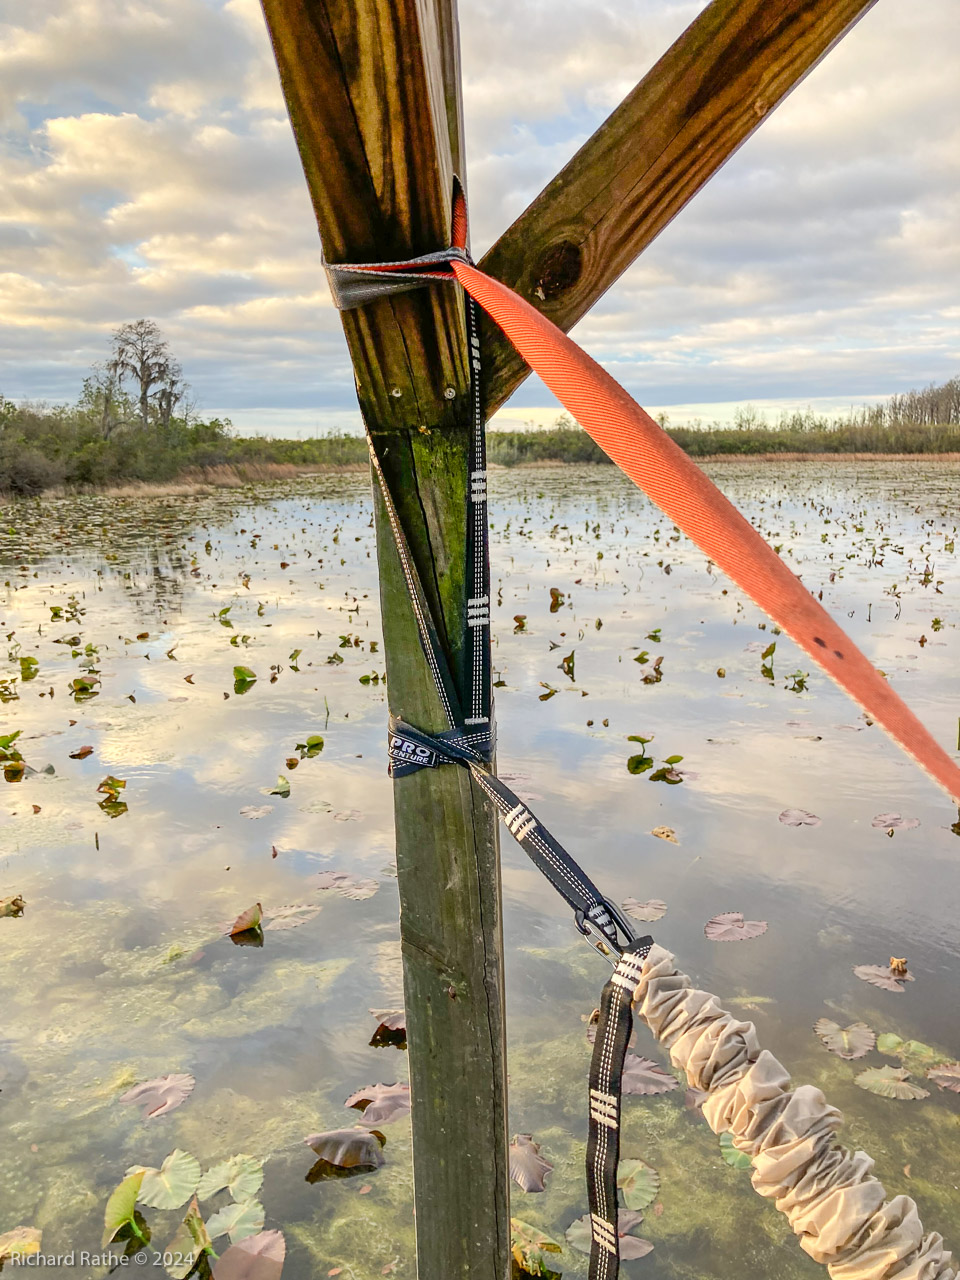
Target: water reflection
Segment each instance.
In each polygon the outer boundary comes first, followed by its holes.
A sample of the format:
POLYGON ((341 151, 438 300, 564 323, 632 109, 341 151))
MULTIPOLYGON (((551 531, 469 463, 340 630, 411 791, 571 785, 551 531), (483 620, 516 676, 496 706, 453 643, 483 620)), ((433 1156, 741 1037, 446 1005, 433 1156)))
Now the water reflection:
MULTIPOLYGON (((414 1276, 408 1121, 386 1125, 385 1165, 367 1178, 313 1181, 306 1135, 355 1123, 342 1101, 359 1087, 406 1074, 403 1054, 369 1045, 382 1011, 400 1004, 391 796, 383 762, 384 686, 359 679, 384 672, 368 481, 349 475, 174 500, 81 498, 14 504, 3 514, 1 615, 5 647, 3 724, 34 773, 0 794, 0 898, 23 895, 25 915, 1 920, 0 1233, 21 1224, 43 1227, 45 1253, 98 1246, 106 1197, 131 1164, 157 1165, 177 1146, 209 1165, 242 1151, 266 1160, 265 1223, 286 1232, 290 1280, 343 1267, 343 1274, 414 1276), (132 1083, 183 1071, 198 1081, 184 1106, 152 1122, 116 1101, 132 1083), (257 901, 265 910, 319 905, 297 928, 263 928, 257 947, 232 947, 223 927, 257 901), (125 781, 118 817, 99 809, 105 776, 125 781), (344 896, 326 871, 376 883, 372 896, 344 896), (297 750, 311 735, 324 743, 312 756, 297 750), (236 666, 255 673, 238 693, 236 666), (97 675, 91 697, 72 685, 97 675)), ((757 1022, 764 1043, 847 1112, 849 1141, 870 1150, 889 1189, 916 1197, 929 1227, 948 1229, 958 1210, 957 1097, 939 1093, 910 1104, 871 1097, 852 1083, 859 1066, 827 1055, 809 1029, 823 1015, 924 1041, 956 1057, 957 811, 627 483, 606 467, 494 473, 492 545, 500 768, 614 897, 663 898, 669 911, 652 929, 690 974, 757 1022), (706 940, 703 923, 725 909, 770 922, 764 937, 731 947, 706 940), (900 996, 858 982, 851 967, 906 955, 917 981, 900 996), (627 772, 635 735, 658 761, 680 754, 680 786, 627 772), (822 824, 787 828, 777 818, 788 807, 811 811, 822 824), (871 821, 893 810, 920 823, 888 834, 871 821), (666 824, 677 845, 650 834, 666 824)), ((946 744, 956 735, 956 465, 881 463, 716 465, 713 474, 946 744)), ((513 1130, 533 1133, 555 1167, 541 1196, 515 1192, 513 1212, 558 1237, 585 1209, 580 1165, 588 1046, 583 1027, 605 974, 518 849, 503 840, 513 1130)), ((657 1251, 629 1267, 665 1277, 816 1274, 770 1206, 761 1204, 678 1093, 628 1102, 627 1146, 661 1170, 661 1209, 643 1224, 657 1251)), ((146 1209, 158 1246, 173 1236, 178 1214, 146 1209)), ((563 1273, 585 1275, 585 1259, 565 1251, 563 1273)))

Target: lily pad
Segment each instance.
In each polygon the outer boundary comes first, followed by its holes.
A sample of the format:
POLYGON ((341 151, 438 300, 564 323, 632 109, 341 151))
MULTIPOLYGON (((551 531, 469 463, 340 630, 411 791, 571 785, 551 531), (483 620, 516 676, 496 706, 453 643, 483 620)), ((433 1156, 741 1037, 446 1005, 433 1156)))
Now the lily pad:
POLYGON ((41 1230, 27 1227, 19 1227, 0 1235, 0 1269, 4 1260, 16 1258, 19 1262, 29 1256, 39 1253, 42 1235, 41 1230))
POLYGON ((212 1241, 200 1212, 196 1194, 190 1204, 184 1219, 164 1252, 170 1260, 165 1262, 166 1272, 176 1280, 184 1280, 192 1272, 201 1253, 212 1248, 212 1241))
POLYGON ((788 808, 781 812, 778 819, 781 824, 793 827, 808 826, 815 827, 821 825, 822 819, 811 812, 796 808, 788 808))
POLYGON ((108 1198, 104 1216, 104 1230, 102 1241, 104 1247, 113 1241, 120 1230, 134 1221, 135 1209, 146 1170, 138 1169, 128 1174, 108 1198))
POLYGON ((374 895, 379 887, 378 881, 370 878, 361 878, 342 871, 325 871, 319 873, 317 877, 318 887, 321 891, 335 891, 345 897, 355 900, 364 900, 374 895))
POLYGON ((884 1033, 877 1038, 877 1049, 888 1056, 898 1057, 910 1071, 923 1072, 929 1068, 938 1066, 947 1061, 947 1056, 931 1046, 916 1040, 905 1041, 893 1033, 884 1033))
POLYGON ((212 1216, 207 1223, 207 1230, 213 1240, 226 1233, 233 1243, 259 1233, 263 1228, 265 1217, 264 1206, 258 1201, 249 1199, 241 1202, 227 1205, 212 1216))
POLYGON ((719 1143, 722 1157, 727 1164, 738 1170, 746 1170, 752 1167, 751 1157, 745 1152, 738 1150, 734 1144, 732 1135, 729 1131, 721 1133, 719 1143))
POLYGON ((872 818, 871 827, 881 829, 910 829, 920 826, 920 819, 910 818, 904 818, 898 813, 884 813, 872 818))
POLYGON ((167 1075, 137 1085, 125 1092, 118 1100, 122 1103, 141 1106, 141 1118, 145 1119, 158 1117, 180 1106, 193 1091, 196 1081, 192 1075, 185 1073, 167 1075))
POLYGON ((404 1083, 389 1084, 376 1084, 359 1090, 346 1099, 344 1105, 363 1111, 365 1125, 375 1126, 382 1123, 388 1123, 408 1115, 410 1111, 410 1086, 404 1083))
POLYGON ((232 936, 245 933, 250 930, 254 930, 260 927, 262 919, 262 905, 258 902, 242 912, 225 931, 232 936))
POLYGON ((260 1189, 264 1176, 262 1163, 254 1157, 243 1154, 238 1154, 206 1171, 201 1178, 197 1187, 197 1196, 202 1200, 206 1200, 225 1188, 236 1202, 242 1201, 252 1198, 260 1189))
POLYGON ((381 1048, 390 1046, 405 1049, 407 1044, 406 1035, 406 1015, 403 1009, 393 1011, 381 1011, 375 1014, 379 1019, 379 1023, 369 1043, 371 1047, 381 1048))
POLYGON ((382 1134, 375 1130, 365 1130, 358 1128, 349 1128, 313 1134, 303 1140, 321 1157, 321 1161, 340 1170, 370 1171, 380 1167, 386 1162, 381 1150, 386 1140, 382 1134))
POLYGON ((288 930, 298 927, 316 917, 322 909, 319 904, 291 904, 269 910, 264 912, 263 927, 275 930, 288 930))
POLYGON ((514 1137, 509 1147, 509 1166, 511 1178, 526 1192, 545 1192, 544 1179, 555 1167, 540 1155, 540 1145, 533 1141, 532 1135, 521 1134, 514 1137))
POLYGON ((917 1085, 909 1082, 909 1072, 902 1068, 895 1068, 890 1065, 877 1068, 868 1068, 855 1077, 855 1083, 861 1088, 879 1096, 900 1100, 915 1100, 928 1097, 930 1092, 917 1085))
POLYGON ((213 1280, 279 1280, 283 1268, 286 1247, 284 1235, 276 1229, 247 1237, 230 1246, 213 1266, 213 1280))
MULTIPOLYGON (((617 1231, 620 1257, 624 1260, 640 1258, 651 1252, 655 1246, 649 1241, 629 1234, 632 1229, 640 1226, 644 1220, 641 1212, 621 1208, 618 1215, 617 1231)), ((584 1254, 590 1254, 592 1245, 592 1235, 589 1215, 585 1215, 572 1223, 565 1233, 566 1240, 570 1247, 584 1254)))
POLYGON ((649 1206, 656 1198, 660 1188, 660 1177, 657 1171, 640 1159, 621 1160, 616 1183, 622 1192, 625 1203, 629 1209, 642 1210, 649 1206))
POLYGON ((938 1085, 941 1090, 945 1089, 960 1094, 960 1062, 954 1062, 931 1068, 927 1073, 927 1078, 938 1085))
POLYGON ((767 922, 745 920, 741 912, 727 912, 719 914, 708 921, 704 928, 705 935, 708 939, 721 942, 748 940, 758 937, 767 931, 768 926, 767 922))
POLYGON ((552 1276, 556 1273, 549 1269, 548 1260, 544 1255, 562 1253, 562 1245, 544 1232, 543 1229, 515 1218, 511 1218, 511 1251, 514 1262, 528 1274, 552 1276))
POLYGON ((634 898, 627 898, 622 902, 623 908, 628 915, 640 921, 650 922, 658 920, 664 916, 667 910, 667 905, 662 900, 652 899, 645 902, 641 902, 634 898))
POLYGON ((146 1206, 161 1209, 176 1209, 185 1204, 195 1192, 200 1178, 200 1163, 195 1157, 178 1148, 167 1156, 160 1169, 138 1166, 127 1169, 127 1177, 141 1173, 143 1178, 137 1199, 146 1206))
POLYGON ((820 1018, 814 1025, 814 1030, 827 1049, 844 1059, 851 1060, 863 1057, 873 1048, 876 1042, 876 1035, 868 1025, 862 1022, 856 1022, 842 1029, 836 1022, 826 1018, 820 1018))
POLYGON ((622 1093, 643 1096, 653 1096, 672 1091, 680 1086, 677 1078, 665 1071, 654 1061, 628 1052, 625 1056, 622 1078, 622 1093))
POLYGON ((263 818, 273 811, 274 805, 265 805, 255 806, 251 805, 242 807, 239 811, 241 816, 251 820, 255 820, 263 818))
POLYGON ((889 966, 861 965, 853 968, 854 974, 859 978, 879 988, 895 992, 903 992, 903 982, 914 980, 911 974, 905 973, 899 976, 892 973, 889 966))

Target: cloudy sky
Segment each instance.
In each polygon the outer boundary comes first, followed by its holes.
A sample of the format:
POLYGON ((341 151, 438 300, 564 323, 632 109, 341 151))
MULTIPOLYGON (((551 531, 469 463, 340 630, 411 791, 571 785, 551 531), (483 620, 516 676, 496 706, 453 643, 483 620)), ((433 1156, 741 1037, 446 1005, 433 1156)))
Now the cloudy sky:
MULTIPOLYGON (((244 429, 290 434, 358 425, 349 362, 321 269, 318 239, 257 0, 0 0, 0 392, 12 398, 72 400, 89 365, 105 355, 112 329, 125 320, 149 315, 165 329, 206 414, 228 414, 244 429)), ((955 0, 881 0, 712 181, 574 331, 643 404, 681 422, 693 414, 726 417, 734 403, 839 409, 960 373, 960 17, 955 0)), ((693 0, 460 0, 474 253, 487 248, 704 6, 693 0)), ((506 419, 548 421, 557 412, 547 392, 531 378, 506 409, 506 419)))

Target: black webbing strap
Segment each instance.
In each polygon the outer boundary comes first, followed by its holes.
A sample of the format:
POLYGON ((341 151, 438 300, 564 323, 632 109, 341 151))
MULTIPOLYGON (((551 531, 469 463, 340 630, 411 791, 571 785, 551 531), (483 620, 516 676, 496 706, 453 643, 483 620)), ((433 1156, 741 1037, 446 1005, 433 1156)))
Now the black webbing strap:
POLYGON ((603 990, 589 1078, 589 1124, 586 1166, 591 1230, 590 1280, 617 1280, 619 1269, 617 1178, 620 1144, 621 1080, 624 1061, 633 1028, 631 1000, 639 981, 643 962, 654 943, 650 936, 632 942, 623 952, 614 971, 603 990))
POLYGON ((590 878, 525 803, 501 780, 493 774, 477 752, 451 735, 431 735, 392 716, 390 722, 389 751, 396 776, 399 766, 410 764, 420 768, 456 763, 469 769, 476 783, 493 802, 510 833, 546 878, 574 910, 578 925, 585 934, 592 933, 608 954, 612 951, 618 954, 635 934, 623 915, 607 901, 590 878))

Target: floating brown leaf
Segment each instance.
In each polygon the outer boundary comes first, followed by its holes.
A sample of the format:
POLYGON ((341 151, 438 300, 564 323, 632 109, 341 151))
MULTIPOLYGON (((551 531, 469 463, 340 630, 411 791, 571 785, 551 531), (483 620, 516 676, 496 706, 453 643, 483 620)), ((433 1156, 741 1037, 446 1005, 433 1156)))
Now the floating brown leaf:
POLYGON ((215 1263, 213 1270, 214 1280, 279 1280, 283 1268, 286 1247, 283 1233, 277 1229, 247 1237, 230 1246, 215 1263))
POLYGON ((658 826, 652 829, 651 834, 656 837, 675 844, 679 844, 675 830, 667 826, 658 826))
POLYGON ((145 1119, 158 1117, 180 1106, 192 1092, 196 1082, 194 1077, 187 1073, 166 1075, 137 1085, 127 1091, 119 1098, 120 1103, 141 1106, 141 1118, 145 1119))
POLYGON ((369 1043, 371 1047, 396 1047, 402 1049, 406 1049, 406 1016, 404 1010, 396 1011, 380 1011, 375 1014, 379 1019, 379 1023, 369 1043))
POLYGON ((628 898, 623 901, 623 907, 627 914, 633 918, 641 921, 650 922, 658 920, 664 916, 667 910, 667 905, 662 900, 652 899, 645 902, 641 902, 634 898, 628 898))
POLYGON ((672 1091, 680 1086, 677 1078, 665 1071, 652 1060, 628 1052, 625 1056, 622 1078, 622 1089, 623 1093, 645 1096, 653 1096, 672 1091))
POLYGON ((22 916, 25 908, 25 901, 21 896, 16 895, 11 897, 0 900, 0 918, 7 917, 17 917, 22 916))
POLYGON ((320 1156, 322 1161, 336 1168, 363 1171, 379 1168, 386 1162, 381 1150, 386 1140, 384 1135, 375 1130, 366 1130, 358 1128, 350 1128, 323 1132, 311 1135, 304 1139, 304 1143, 309 1146, 320 1156))
POLYGON ((2 1269, 4 1260, 14 1260, 16 1265, 30 1265, 25 1261, 28 1257, 39 1253, 42 1236, 41 1230, 27 1227, 18 1227, 10 1231, 0 1234, 0 1269, 2 1269))
POLYGON ((819 826, 822 820, 816 815, 808 811, 796 808, 787 808, 779 814, 779 823, 792 827, 807 826, 819 826))
POLYGON ((909 1072, 902 1068, 895 1068, 890 1065, 877 1068, 868 1068, 855 1077, 855 1082, 859 1087, 879 1096, 900 1100, 918 1100, 929 1096, 929 1091, 909 1082, 909 1072))
POLYGON ((73 759, 83 760, 93 753, 94 749, 92 745, 84 745, 74 752, 70 753, 70 758, 73 759))
POLYGON ((944 1064, 927 1070, 927 1078, 938 1085, 941 1090, 945 1089, 960 1094, 960 1062, 944 1064))
POLYGON ((859 978, 879 988, 896 992, 903 992, 903 981, 914 981, 913 977, 908 973, 904 974, 899 977, 893 974, 888 966, 860 965, 853 968, 854 974, 859 978))
POLYGON ((876 1033, 866 1024, 859 1021, 842 1029, 836 1022, 826 1018, 820 1018, 814 1025, 814 1030, 827 1049, 844 1059, 851 1060, 863 1057, 874 1048, 876 1041, 876 1033))
POLYGON ((359 1090, 346 1099, 344 1105, 363 1111, 365 1125, 373 1126, 383 1123, 389 1123, 410 1113, 410 1088, 408 1084, 398 1083, 388 1085, 379 1083, 359 1090))
POLYGON ((257 902, 243 912, 227 927, 226 931, 231 936, 239 935, 252 930, 256 930, 260 927, 263 913, 261 904, 257 902))
MULTIPOLYGON (((617 1234, 621 1259, 636 1259, 647 1255, 654 1247, 650 1241, 628 1234, 632 1229, 641 1225, 643 1221, 643 1214, 637 1211, 621 1208, 618 1213, 617 1234)), ((592 1241, 591 1223, 589 1215, 585 1215, 571 1224, 566 1233, 566 1238, 569 1245, 578 1251, 587 1254, 591 1253, 592 1241)))
POLYGON ((510 1177, 526 1192, 541 1192, 545 1191, 544 1178, 554 1169, 552 1165, 540 1155, 540 1147, 529 1134, 520 1134, 515 1136, 509 1147, 509 1157, 510 1177))
POLYGON ((704 932, 708 939, 721 942, 753 939, 765 933, 768 927, 767 922, 744 920, 741 912, 725 912, 714 917, 705 925, 704 932))

